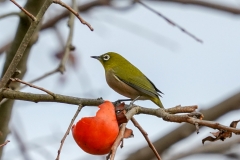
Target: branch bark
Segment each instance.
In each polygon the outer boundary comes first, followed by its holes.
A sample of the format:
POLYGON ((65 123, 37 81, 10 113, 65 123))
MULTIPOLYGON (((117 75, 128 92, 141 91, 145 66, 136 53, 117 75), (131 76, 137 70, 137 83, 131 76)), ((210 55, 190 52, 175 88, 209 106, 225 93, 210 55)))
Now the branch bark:
MULTIPOLYGON (((161 137, 153 143, 157 150, 160 155, 174 144, 183 139, 189 136, 193 133, 195 132, 195 127, 192 126, 188 124, 185 124, 171 131, 165 135, 166 136, 161 137)), ((231 111, 235 110, 240 109, 240 92, 239 92, 220 103, 208 109, 199 111, 204 115, 204 119, 210 120, 210 121, 214 120, 231 111)), ((131 160, 136 159, 141 160, 150 159, 154 158, 154 155, 151 150, 148 146, 145 146, 140 149, 139 149, 128 156, 127 160, 131 160)))
POLYGON ((37 103, 40 102, 54 102, 70 104, 77 105, 81 104, 84 106, 97 106, 104 102, 103 101, 102 99, 90 99, 74 97, 57 94, 53 94, 56 96, 54 97, 48 94, 37 94, 22 92, 7 89, 1 92, 0 91, 0 96, 3 96, 3 98, 28 101, 37 103))

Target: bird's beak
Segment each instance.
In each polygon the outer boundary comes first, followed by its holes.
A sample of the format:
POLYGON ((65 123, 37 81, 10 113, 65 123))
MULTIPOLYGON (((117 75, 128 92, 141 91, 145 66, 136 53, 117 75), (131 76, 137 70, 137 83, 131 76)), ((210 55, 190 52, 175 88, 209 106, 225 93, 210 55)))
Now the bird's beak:
POLYGON ((100 60, 100 56, 92 56, 90 57, 98 60, 100 60))

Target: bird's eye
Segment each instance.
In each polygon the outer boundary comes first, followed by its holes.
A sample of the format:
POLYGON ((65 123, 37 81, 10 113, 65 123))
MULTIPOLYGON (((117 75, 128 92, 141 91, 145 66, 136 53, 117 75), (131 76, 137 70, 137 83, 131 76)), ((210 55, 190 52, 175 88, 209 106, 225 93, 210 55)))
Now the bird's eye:
POLYGON ((103 60, 107 61, 108 60, 110 59, 110 56, 106 54, 106 55, 103 56, 103 60))

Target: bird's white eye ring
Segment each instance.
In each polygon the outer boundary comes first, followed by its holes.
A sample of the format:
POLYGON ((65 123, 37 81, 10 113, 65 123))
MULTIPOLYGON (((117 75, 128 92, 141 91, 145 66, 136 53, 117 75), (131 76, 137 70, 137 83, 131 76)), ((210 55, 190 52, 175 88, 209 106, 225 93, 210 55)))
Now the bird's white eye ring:
POLYGON ((103 56, 103 60, 107 61, 108 60, 110 59, 110 56, 106 54, 106 55, 103 56))

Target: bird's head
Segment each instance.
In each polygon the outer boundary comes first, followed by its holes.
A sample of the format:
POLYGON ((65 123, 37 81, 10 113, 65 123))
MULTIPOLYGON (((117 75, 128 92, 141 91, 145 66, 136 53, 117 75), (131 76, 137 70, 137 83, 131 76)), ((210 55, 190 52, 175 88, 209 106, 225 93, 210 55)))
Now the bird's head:
POLYGON ((126 61, 126 59, 117 53, 113 52, 109 52, 104 54, 103 54, 99 56, 91 56, 91 58, 94 58, 100 61, 106 71, 107 70, 113 68, 115 66, 116 66, 120 65, 126 61))

